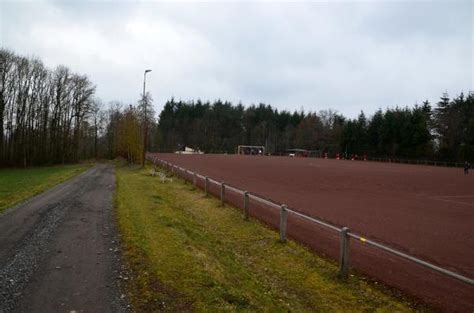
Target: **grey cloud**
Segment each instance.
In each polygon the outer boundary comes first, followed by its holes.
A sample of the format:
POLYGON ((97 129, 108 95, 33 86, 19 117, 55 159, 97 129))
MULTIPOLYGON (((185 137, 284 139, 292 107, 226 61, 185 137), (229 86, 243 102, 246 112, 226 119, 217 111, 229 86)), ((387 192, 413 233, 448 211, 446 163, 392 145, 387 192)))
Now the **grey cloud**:
POLYGON ((379 107, 408 105, 428 99, 435 101, 446 89, 453 95, 473 89, 472 2, 411 2, 265 3, 257 2, 227 3, 85 2, 62 2, 20 3, 0 2, 1 25, 0 32, 1 45, 23 54, 35 54, 51 66, 64 63, 76 71, 87 74, 98 85, 97 94, 105 100, 116 99, 133 103, 139 97, 143 69, 150 66, 154 71, 149 76, 148 86, 154 97, 157 111, 170 96, 183 99, 225 99, 246 104, 262 102, 270 103, 282 109, 300 109, 302 105, 306 111, 333 108, 349 116, 356 116, 361 109, 371 114, 379 107))

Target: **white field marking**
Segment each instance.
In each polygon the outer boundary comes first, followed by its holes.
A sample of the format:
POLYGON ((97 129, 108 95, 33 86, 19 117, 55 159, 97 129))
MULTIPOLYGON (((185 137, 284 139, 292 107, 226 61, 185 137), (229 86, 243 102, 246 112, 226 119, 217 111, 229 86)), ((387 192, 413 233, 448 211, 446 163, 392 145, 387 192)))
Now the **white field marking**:
POLYGON ((474 195, 467 195, 463 196, 441 196, 433 197, 432 199, 441 201, 459 204, 463 205, 474 206, 474 201, 470 201, 470 202, 456 200, 446 199, 447 198, 474 198, 474 195))
MULTIPOLYGON (((394 173, 399 173, 400 171, 399 169, 391 168, 375 168, 365 164, 364 165, 360 164, 342 164, 341 162, 341 166, 338 168, 350 169, 367 170, 371 172, 375 172, 394 173)), ((326 166, 313 163, 309 163, 308 166, 312 167, 321 168, 329 168, 326 166)))
POLYGON ((474 198, 474 195, 464 195, 460 196, 458 195, 456 196, 438 196, 438 198, 474 198))

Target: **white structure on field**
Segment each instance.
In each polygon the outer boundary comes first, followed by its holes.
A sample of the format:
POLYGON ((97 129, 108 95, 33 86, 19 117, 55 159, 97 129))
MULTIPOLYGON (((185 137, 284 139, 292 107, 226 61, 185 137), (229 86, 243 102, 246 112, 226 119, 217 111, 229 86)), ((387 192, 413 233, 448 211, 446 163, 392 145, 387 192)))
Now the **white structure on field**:
POLYGON ((189 147, 185 147, 184 150, 180 150, 175 152, 177 154, 204 154, 203 152, 198 149, 194 149, 189 147))

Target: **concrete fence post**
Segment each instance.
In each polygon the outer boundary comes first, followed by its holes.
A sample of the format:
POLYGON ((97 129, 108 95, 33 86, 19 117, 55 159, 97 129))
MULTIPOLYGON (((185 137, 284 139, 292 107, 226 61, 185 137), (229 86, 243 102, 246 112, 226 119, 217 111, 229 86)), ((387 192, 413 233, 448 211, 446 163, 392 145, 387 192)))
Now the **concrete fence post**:
POLYGON ((183 172, 184 184, 188 183, 187 182, 187 172, 186 168, 183 172))
POLYGON ((244 193, 244 220, 249 220, 249 194, 246 190, 244 193))
POLYGON ((206 175, 205 180, 205 195, 207 198, 209 191, 209 179, 206 175))
POLYGON ((280 209, 280 241, 282 242, 286 242, 286 237, 287 219, 288 210, 287 212, 287 206, 283 204, 280 209))
POLYGON ((225 184, 223 181, 221 184, 221 191, 220 195, 221 199, 221 206, 224 206, 225 204, 225 184))
POLYGON ((348 236, 349 228, 345 227, 343 227, 340 232, 340 248, 339 269, 339 276, 344 279, 348 277, 349 255, 349 243, 350 237, 348 236))
POLYGON ((193 182, 194 186, 197 186, 197 177, 195 171, 193 174, 193 182))

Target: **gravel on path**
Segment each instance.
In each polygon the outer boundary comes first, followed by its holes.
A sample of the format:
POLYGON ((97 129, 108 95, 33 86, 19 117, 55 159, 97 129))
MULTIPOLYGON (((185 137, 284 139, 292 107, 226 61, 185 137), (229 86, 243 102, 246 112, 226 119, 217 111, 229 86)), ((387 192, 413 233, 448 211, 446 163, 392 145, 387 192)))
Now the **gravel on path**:
POLYGON ((114 223, 113 208, 113 193, 115 189, 115 169, 109 165, 98 165, 84 173, 45 192, 7 211, 0 216, 0 312, 127 312, 128 308, 125 296, 121 293, 120 280, 121 274, 119 240, 114 223))

